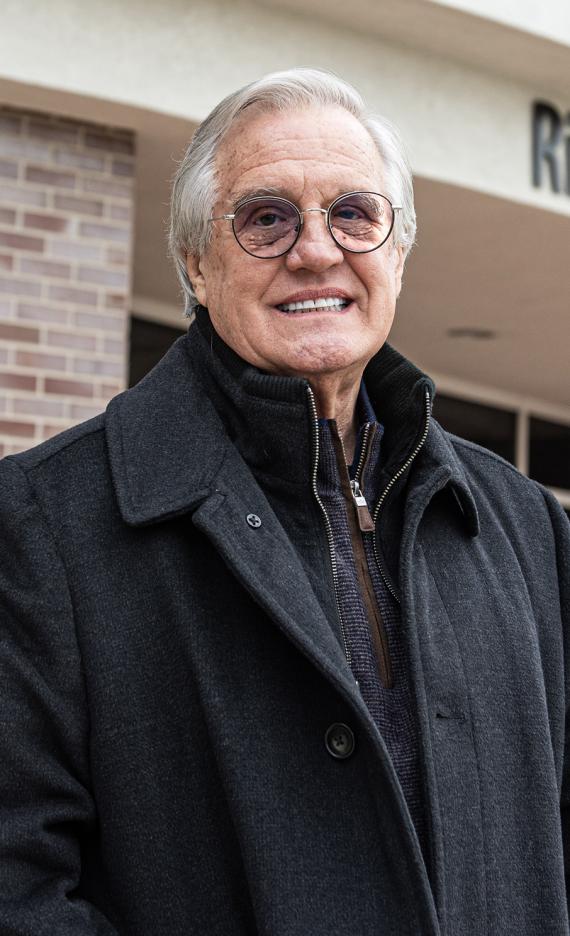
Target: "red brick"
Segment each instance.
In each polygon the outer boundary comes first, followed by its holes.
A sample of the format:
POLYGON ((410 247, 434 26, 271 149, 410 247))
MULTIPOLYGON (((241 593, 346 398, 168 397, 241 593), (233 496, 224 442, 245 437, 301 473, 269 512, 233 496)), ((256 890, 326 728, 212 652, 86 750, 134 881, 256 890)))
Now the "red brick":
POLYGON ((64 143, 76 143, 79 135, 79 125, 75 126, 71 123, 65 124, 48 121, 35 120, 31 119, 29 123, 29 135, 36 138, 64 143))
POLYGON ((6 247, 18 250, 25 250, 29 251, 42 252, 44 248, 44 240, 41 238, 23 235, 17 233, 0 231, 0 245, 6 247))
POLYGON ((109 196, 113 196, 130 199, 133 194, 133 185, 129 182, 123 182, 106 179, 86 178, 83 181, 83 191, 109 196))
POLYGON ((51 438, 58 434, 62 432, 66 429, 66 425, 62 424, 56 425, 44 424, 41 430, 41 438, 44 440, 51 438))
POLYGON ((52 378, 45 378, 45 392, 50 393, 64 395, 88 397, 94 397, 94 392, 93 384, 78 381, 52 378))
POLYGON ((112 160, 112 172, 114 175, 126 177, 134 177, 134 164, 131 162, 126 162, 119 160, 112 160))
POLYGON ((84 267, 79 267, 77 278, 80 282, 84 282, 91 283, 113 287, 122 287, 126 289, 128 287, 129 277, 126 272, 84 267))
POLYGON ((91 406, 85 405, 71 404, 71 418, 75 420, 82 420, 91 418, 100 414, 104 407, 100 405, 95 405, 91 406))
POLYGON ((117 339, 105 338, 103 345, 103 350, 105 354, 114 355, 119 355, 124 356, 126 352, 126 341, 117 339))
POLYGON ((19 159, 50 160, 50 152, 49 145, 31 141, 25 138, 10 138, 0 135, 0 155, 19 159))
POLYGON ((38 328, 31 328, 10 324, 0 323, 0 340, 19 341, 23 341, 31 343, 38 343, 40 334, 38 328))
POLYGON ((98 329, 103 329, 115 331, 121 331, 124 327, 124 322, 123 318, 117 318, 96 314, 78 313, 75 316, 75 323, 79 328, 98 329))
POLYGON ((76 260, 86 260, 103 262, 103 245, 97 245, 61 240, 57 239, 50 242, 48 246, 50 255, 58 257, 76 260))
POLYGON ((124 293, 119 294, 117 293, 107 293, 105 299, 105 307, 109 309, 126 309, 128 306, 128 296, 124 293))
POLYGON ((69 221, 67 218, 50 215, 45 215, 34 213, 24 213, 24 227, 35 228, 55 232, 61 232, 66 231, 69 225, 69 221))
POLYGON ((51 346, 58 347, 72 348, 84 350, 96 350, 96 337, 90 336, 73 332, 49 331, 47 335, 47 344, 51 346))
POLYGON ((13 279, 0 278, 0 293, 28 296, 39 296, 41 293, 41 284, 13 279))
POLYGON ((66 172, 61 172, 41 167, 33 166, 27 166, 25 172, 25 177, 27 181, 53 186, 70 189, 75 188, 76 179, 74 174, 66 172))
POLYGON ((52 355, 39 352, 16 351, 16 364, 21 366, 62 371, 66 370, 66 358, 61 355, 52 355))
POLYGON ((106 165, 105 157, 96 156, 66 150, 61 150, 55 154, 55 161, 57 164, 91 171, 105 171, 106 165))
POLYGON ((0 348, 0 364, 4 364, 7 363, 8 359, 8 353, 7 349, 3 348, 0 348))
POLYGON ((122 391, 123 387, 122 383, 105 383, 101 385, 101 390, 104 397, 110 398, 122 391))
POLYGON ((107 262, 115 265, 128 266, 130 257, 128 251, 120 248, 109 248, 106 254, 107 262))
POLYGON ((104 205, 101 201, 66 195, 56 194, 54 204, 56 209, 95 216, 103 216, 104 205))
POLYGON ((24 205, 32 205, 38 207, 44 207, 47 202, 47 197, 45 192, 26 188, 14 185, 10 186, 1 183, 0 188, 0 201, 14 203, 19 206, 24 205))
POLYGON ((65 403, 58 401, 50 401, 42 399, 38 397, 20 398, 13 399, 13 411, 17 414, 22 414, 40 416, 63 417, 65 413, 65 403))
POLYGON ((13 267, 14 260, 13 256, 5 254, 0 254, 0 270, 12 271, 13 267))
POLYGON ((62 324, 66 324, 68 319, 68 314, 67 310, 54 307, 48 307, 37 304, 31 305, 32 304, 18 303, 17 317, 24 320, 44 322, 52 322, 62 324))
POLYGON ((0 176, 8 178, 17 178, 18 174, 18 167, 17 163, 4 160, 0 160, 0 176))
POLYGON ((0 207, 0 224, 14 224, 16 219, 16 212, 13 210, 0 207))
POLYGON ((111 218, 118 220, 130 220, 132 215, 131 206, 127 204, 115 204, 111 203, 109 207, 109 214, 111 218))
POLYGON ((0 434, 11 436, 19 436, 32 438, 35 433, 35 425, 32 423, 27 423, 5 420, 0 420, 0 434))
POLYGON ((52 277, 69 279, 71 275, 71 267, 67 264, 52 262, 48 260, 40 260, 25 258, 20 259, 20 271, 37 275, 44 277, 52 277))
POLYGON ((75 358, 72 363, 72 370, 76 373, 123 378, 125 369, 123 362, 119 362, 92 358, 87 359, 75 358))
POLYGON ((11 389, 30 391, 36 391, 36 378, 31 376, 19 374, 7 373, 0 373, 0 387, 11 389))
POLYGON ((91 131, 87 131, 85 137, 85 142, 87 147, 105 150, 109 152, 117 152, 129 154, 134 154, 134 141, 130 139, 91 131))
POLYGON ((76 289, 71 287, 59 286, 50 286, 48 289, 48 295, 51 300, 69 302, 81 305, 97 306, 97 293, 85 290, 76 289))
POLYGON ((130 236, 129 229, 122 227, 100 224, 92 222, 81 222, 79 226, 79 232, 81 236, 85 237, 125 242, 129 242, 130 236))

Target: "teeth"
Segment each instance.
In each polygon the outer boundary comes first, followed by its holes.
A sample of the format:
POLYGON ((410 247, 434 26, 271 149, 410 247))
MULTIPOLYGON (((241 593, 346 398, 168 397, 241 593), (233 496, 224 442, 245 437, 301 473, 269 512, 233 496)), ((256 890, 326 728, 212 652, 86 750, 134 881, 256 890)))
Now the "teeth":
POLYGON ((344 308, 349 304, 349 300, 343 299, 339 297, 332 297, 328 298, 321 298, 314 300, 308 300, 297 302, 279 305, 278 308, 283 311, 288 312, 309 310, 325 308, 333 308, 337 307, 344 308))

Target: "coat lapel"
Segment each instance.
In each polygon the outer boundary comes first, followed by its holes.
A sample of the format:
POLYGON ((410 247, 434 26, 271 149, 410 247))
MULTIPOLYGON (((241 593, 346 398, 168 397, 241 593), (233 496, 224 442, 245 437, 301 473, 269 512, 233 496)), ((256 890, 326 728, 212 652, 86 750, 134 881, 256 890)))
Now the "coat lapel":
POLYGON ((234 450, 225 461, 216 479, 212 493, 193 514, 192 523, 210 540, 233 574, 259 605, 303 654, 307 656, 326 677, 332 680, 354 699, 361 700, 342 648, 316 597, 297 554, 266 498, 238 453, 234 450))
POLYGON ((341 646, 316 597, 295 550, 244 460, 227 437, 226 430, 192 370, 183 337, 177 341, 154 369, 138 385, 111 400, 106 412, 106 435, 116 497, 123 520, 131 526, 146 526, 191 513, 193 523, 214 545, 231 571, 269 616, 312 662, 360 707, 364 707, 341 646), (251 526, 246 518, 253 513, 261 519, 261 526, 251 526))

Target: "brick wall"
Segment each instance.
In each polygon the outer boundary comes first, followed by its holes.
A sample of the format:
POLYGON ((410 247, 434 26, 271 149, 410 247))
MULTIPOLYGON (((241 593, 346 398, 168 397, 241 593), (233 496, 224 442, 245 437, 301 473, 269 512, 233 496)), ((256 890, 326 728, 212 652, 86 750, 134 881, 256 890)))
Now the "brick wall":
POLYGON ((0 107, 0 456, 23 450, 104 409, 109 399, 125 387, 128 376, 128 335, 134 195, 134 140, 131 132, 0 107))

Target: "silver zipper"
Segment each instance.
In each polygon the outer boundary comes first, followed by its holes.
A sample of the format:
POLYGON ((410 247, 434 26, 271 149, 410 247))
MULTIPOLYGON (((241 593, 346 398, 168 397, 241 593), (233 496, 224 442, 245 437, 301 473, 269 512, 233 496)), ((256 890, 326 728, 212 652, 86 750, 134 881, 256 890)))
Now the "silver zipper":
POLYGON ((376 531, 378 516, 381 508, 388 494, 396 482, 408 469, 416 457, 423 446, 427 437, 429 429, 431 414, 431 400, 429 391, 426 387, 425 395, 426 409, 426 420, 423 433, 417 446, 389 482, 378 501, 373 513, 374 528, 373 537, 373 546, 374 554, 379 571, 385 585, 399 605, 401 600, 387 577, 380 561, 377 546, 376 531))
POLYGON ((367 450, 368 440, 371 428, 371 423, 367 422, 365 425, 362 439, 361 450, 359 461, 355 474, 355 481, 358 485, 361 479, 361 475, 363 468, 367 450))
POLYGON ((312 488, 313 494, 322 512, 326 531, 333 579, 334 593, 345 654, 349 667, 353 663, 346 635, 345 627, 338 595, 338 569, 334 546, 334 538, 331 524, 325 507, 318 492, 317 481, 319 457, 320 451, 317 410, 314 396, 311 386, 306 387, 313 418, 313 453, 312 488))
POLYGON ((356 505, 366 507, 368 506, 365 498, 360 488, 358 481, 355 479, 350 481, 350 483, 356 505))

